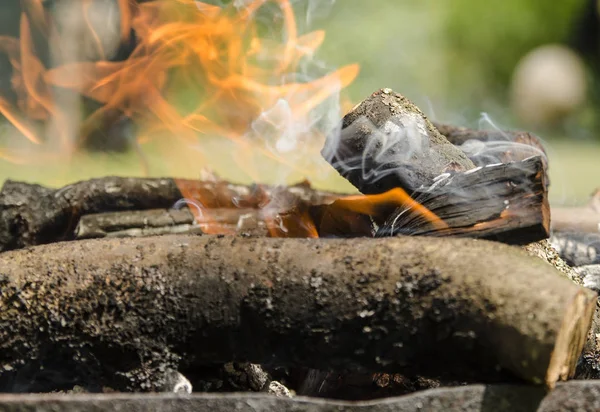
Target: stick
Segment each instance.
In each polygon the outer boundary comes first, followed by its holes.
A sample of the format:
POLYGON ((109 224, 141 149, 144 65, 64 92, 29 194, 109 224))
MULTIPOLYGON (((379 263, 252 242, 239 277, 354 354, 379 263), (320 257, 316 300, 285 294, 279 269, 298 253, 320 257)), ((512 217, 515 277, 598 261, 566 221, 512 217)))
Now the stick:
POLYGON ((331 165, 363 194, 376 194, 385 192, 398 187, 410 193, 422 186, 432 185, 434 177, 449 171, 465 171, 475 166, 461 150, 453 145, 439 132, 416 106, 403 96, 388 89, 383 89, 374 93, 353 109, 343 118, 340 134, 333 133, 328 136, 322 154, 331 165))
POLYGON ((282 188, 273 186, 259 185, 246 186, 233 184, 225 181, 200 181, 164 178, 132 178, 108 177, 79 182, 56 190, 37 185, 7 180, 0 191, 0 251, 20 248, 33 245, 73 239, 73 231, 82 215, 103 212, 165 208, 170 208, 178 201, 188 196, 203 208, 261 208, 269 205, 272 199, 276 197, 280 207, 292 207, 298 203, 318 204, 331 202, 340 195, 313 190, 307 183, 282 188))
POLYGON ((152 209, 148 210, 100 213, 82 216, 75 231, 75 239, 83 239, 109 237, 131 237, 150 236, 159 234, 208 233, 214 234, 219 233, 261 233, 266 236, 266 223, 259 209, 245 209, 227 208, 207 209, 195 217, 187 207, 183 209, 152 209))
POLYGON ((0 390, 12 389, 10 383, 18 377, 37 390, 41 382, 57 384, 66 382, 87 387, 104 383, 115 389, 150 389, 164 383, 156 378, 164 368, 182 371, 204 364, 244 361, 347 371, 391 371, 413 375, 448 376, 489 381, 512 372, 513 376, 552 387, 557 380, 571 377, 585 341, 596 302, 596 294, 569 281, 544 262, 509 246, 480 240, 407 237, 380 239, 289 239, 198 236, 164 236, 153 238, 88 240, 47 245, 0 254, 0 304, 0 390))

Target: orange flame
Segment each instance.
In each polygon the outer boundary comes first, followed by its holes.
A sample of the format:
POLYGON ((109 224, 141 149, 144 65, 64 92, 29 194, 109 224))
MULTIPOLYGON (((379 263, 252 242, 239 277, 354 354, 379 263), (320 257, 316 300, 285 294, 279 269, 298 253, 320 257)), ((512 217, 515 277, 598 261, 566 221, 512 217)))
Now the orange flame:
MULTIPOLYGON (((279 44, 259 36, 259 30, 255 17, 267 0, 256 0, 239 10, 233 6, 222 8, 191 0, 158 0, 139 4, 126 0, 118 0, 121 15, 120 34, 122 42, 129 42, 132 32, 138 44, 127 60, 119 62, 105 61, 83 61, 66 63, 53 68, 46 68, 36 56, 31 36, 31 23, 47 31, 51 24, 39 0, 26 0, 28 11, 21 14, 21 39, 2 38, 0 52, 8 54, 14 69, 13 82, 18 98, 17 107, 12 106, 7 98, 0 99, 0 110, 31 143, 39 144, 45 140, 40 132, 22 118, 47 121, 51 118, 58 119, 59 131, 68 130, 68 125, 60 123, 68 118, 51 98, 51 89, 57 87, 73 90, 88 98, 102 103, 102 107, 86 118, 76 142, 69 142, 65 135, 62 139, 64 154, 76 149, 108 112, 120 111, 143 125, 145 133, 137 137, 141 144, 150 141, 152 135, 166 131, 174 138, 190 143, 196 141, 198 134, 215 135, 237 140, 246 133, 253 120, 280 99, 286 99, 296 121, 300 121, 329 96, 352 82, 358 72, 357 65, 349 65, 318 79, 305 82, 297 75, 298 64, 304 57, 313 53, 323 41, 324 33, 319 30, 299 37, 290 0, 273 0, 280 10, 283 23, 284 40, 279 44), (183 91, 197 91, 196 102, 182 110, 172 103, 175 94, 183 91)), ((90 0, 80 2, 84 19, 88 20, 90 0)), ((97 33, 89 22, 90 32, 96 46, 102 48, 97 33)))
MULTIPOLYGON (((255 119, 283 99, 288 106, 292 122, 306 122, 311 112, 330 96, 352 82, 358 73, 358 65, 349 65, 316 79, 304 82, 298 73, 301 60, 313 54, 326 37, 322 30, 299 36, 291 0, 253 0, 240 10, 233 6, 223 8, 191 0, 157 0, 139 4, 126 0, 118 0, 121 18, 119 32, 121 43, 128 43, 133 32, 137 45, 126 61, 107 61, 101 40, 90 19, 91 0, 80 1, 81 14, 88 27, 92 46, 103 60, 66 62, 53 68, 46 68, 36 53, 33 31, 50 34, 52 26, 40 0, 25 0, 20 22, 21 39, 0 38, 0 52, 8 55, 13 67, 13 85, 18 98, 15 106, 7 97, 0 96, 0 111, 31 144, 44 145, 45 139, 36 120, 51 124, 53 133, 60 133, 61 157, 76 152, 89 134, 112 112, 123 113, 144 126, 144 132, 137 136, 138 144, 145 144, 164 131, 182 144, 194 144, 200 135, 220 136, 235 141, 242 152, 254 149, 285 163, 285 158, 244 138, 255 119), (68 108, 61 107, 52 98, 54 88, 68 89, 100 103, 101 107, 84 119, 76 140, 70 139, 68 108), (261 36, 256 17, 266 3, 274 3, 279 10, 283 39, 280 43, 261 36), (192 91, 192 103, 181 109, 174 102, 181 91, 192 91)), ((440 230, 447 226, 437 216, 413 200, 400 188, 381 195, 344 197, 338 201, 340 206, 354 212, 373 215, 382 205, 412 207, 440 230)), ((318 237, 317 230, 307 211, 301 208, 287 214, 263 212, 263 217, 271 236, 318 237)), ((191 210, 199 221, 211 221, 210 196, 200 193, 188 184, 178 181, 183 196, 191 200, 191 210)), ((211 233, 229 233, 231 229, 215 224, 208 226, 211 233)), ((7 153, 0 153, 0 157, 15 161, 21 160, 7 153)), ((61 38, 52 38, 49 46, 57 48, 61 38)))
MULTIPOLYGON (((320 77, 307 80, 302 76, 300 64, 314 53, 325 39, 324 31, 299 34, 291 0, 252 0, 239 9, 234 4, 223 8, 192 0, 158 0, 140 3, 129 0, 117 0, 120 16, 118 31, 121 44, 130 44, 135 38, 135 47, 125 61, 109 61, 100 34, 93 22, 92 0, 73 3, 76 13, 87 26, 88 44, 101 61, 73 60, 65 57, 61 47, 66 35, 57 30, 51 13, 45 10, 42 0, 21 0, 20 38, 0 37, 0 52, 8 56, 13 68, 12 85, 17 99, 0 95, 0 112, 24 138, 23 142, 38 147, 39 158, 20 154, 28 150, 0 150, 0 158, 17 163, 54 160, 64 162, 80 150, 90 134, 115 113, 122 113, 140 125, 141 132, 135 137, 139 147, 167 134, 174 145, 201 146, 200 136, 218 136, 234 141, 240 153, 233 158, 243 158, 250 150, 290 166, 286 157, 248 137, 250 126, 263 113, 284 100, 292 117, 285 121, 309 124, 309 116, 326 99, 351 83, 358 74, 358 65, 349 65, 320 77), (99 103, 100 108, 87 115, 80 124, 73 124, 73 107, 63 107, 55 97, 57 90, 69 91, 99 103), (265 30, 257 22, 257 17, 268 9, 277 10, 272 22, 280 40, 260 34, 265 30), (50 66, 38 52, 38 34, 47 38, 47 47, 57 55, 59 62, 50 66), (185 94, 185 108, 177 104, 185 94)), ((272 233, 291 233, 276 218, 265 218, 272 233)), ((304 222, 291 232, 316 236, 315 226, 304 222)), ((201 205, 206 202, 183 184, 180 192, 201 205)), ((209 212, 191 207, 192 212, 206 221, 209 212)), ((314 129, 301 132, 319 136, 321 131, 314 129)))

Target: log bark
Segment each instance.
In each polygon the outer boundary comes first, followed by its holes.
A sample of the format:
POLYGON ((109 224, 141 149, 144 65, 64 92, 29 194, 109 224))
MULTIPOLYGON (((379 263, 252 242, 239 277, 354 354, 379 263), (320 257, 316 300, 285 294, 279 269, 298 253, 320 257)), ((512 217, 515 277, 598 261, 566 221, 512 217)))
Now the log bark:
POLYGON ((403 96, 388 89, 383 89, 374 93, 344 116, 340 132, 330 134, 321 153, 330 164, 363 194, 379 194, 399 187, 410 193, 423 186, 430 186, 436 176, 449 171, 465 171, 475 166, 460 149, 453 145, 439 132, 416 106, 403 96))
POLYGON ((449 376, 486 381, 509 375, 552 387, 557 380, 571 377, 585 341, 596 302, 596 294, 573 284, 544 262, 526 255, 523 251, 498 243, 461 239, 406 238, 378 239, 283 239, 200 236, 163 236, 154 238, 89 240, 40 246, 0 254, 0 389, 11 390, 20 385, 31 391, 53 385, 109 386, 125 390, 150 390, 165 383, 158 378, 165 368, 183 372, 198 365, 236 361, 277 364, 346 371, 398 372, 413 375, 449 376))
POLYGON ((170 208, 178 201, 186 197, 192 199, 204 208, 264 208, 276 195, 279 205, 292 207, 299 203, 317 204, 331 202, 340 195, 313 190, 307 183, 286 187, 259 185, 243 186, 224 181, 200 181, 164 178, 133 178, 107 177, 80 182, 58 189, 52 189, 37 185, 7 180, 4 184, 0 193, 0 251, 15 249, 40 244, 73 239, 75 227, 82 215, 104 212, 164 208, 170 208))

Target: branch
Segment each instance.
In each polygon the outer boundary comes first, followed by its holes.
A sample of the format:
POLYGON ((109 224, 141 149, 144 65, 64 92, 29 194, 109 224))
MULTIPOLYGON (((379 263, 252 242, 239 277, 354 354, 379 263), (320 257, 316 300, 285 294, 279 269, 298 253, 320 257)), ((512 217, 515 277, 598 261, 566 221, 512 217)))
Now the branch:
POLYGON ((195 236, 164 236, 152 238, 87 240, 41 246, 0 254, 0 390, 14 389, 15 380, 27 383, 31 392, 47 387, 48 383, 85 386, 104 385, 120 390, 151 390, 162 383, 157 377, 166 369, 180 370, 229 361, 244 361, 346 371, 392 371, 409 375, 453 377, 463 380, 491 381, 511 376, 550 386, 572 375, 586 339, 596 302, 596 293, 573 284, 549 265, 507 245, 484 241, 406 237, 379 239, 296 239, 195 236))

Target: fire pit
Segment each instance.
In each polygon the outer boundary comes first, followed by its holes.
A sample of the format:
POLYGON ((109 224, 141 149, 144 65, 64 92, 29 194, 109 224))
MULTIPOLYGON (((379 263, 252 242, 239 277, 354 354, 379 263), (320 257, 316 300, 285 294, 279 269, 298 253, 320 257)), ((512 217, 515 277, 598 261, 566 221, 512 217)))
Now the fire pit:
MULTIPOLYGON (((21 9, 19 38, 6 38, 5 51, 13 67, 13 100, 0 96, 0 110, 27 143, 37 148, 23 158, 20 149, 6 152, 12 161, 66 161, 83 150, 94 150, 99 125, 137 121, 142 127, 131 146, 145 160, 143 146, 168 131, 176 146, 197 149, 197 133, 229 138, 239 151, 231 157, 259 154, 309 178, 317 169, 340 174, 356 191, 318 190, 306 180, 293 184, 237 183, 205 171, 202 179, 134 177, 102 177, 55 188, 7 179, 0 194, 0 391, 12 393, 69 392, 65 395, 0 395, 0 409, 127 410, 225 410, 251 408, 278 410, 413 410, 416 405, 443 410, 489 410, 490 400, 520 410, 559 410, 568 406, 567 390, 577 394, 576 406, 591 407, 600 401, 595 381, 559 383, 564 380, 600 377, 598 300, 593 281, 595 268, 572 270, 546 240, 551 234, 546 153, 538 137, 530 133, 472 129, 433 123, 404 95, 382 88, 334 120, 316 113, 359 73, 353 64, 307 82, 298 73, 303 58, 319 46, 323 33, 298 35, 291 1, 274 1, 288 40, 282 45, 267 44, 256 32, 265 1, 224 8, 186 1, 114 2, 119 18, 117 44, 128 57, 43 61, 36 35, 48 33, 50 50, 61 34, 42 2, 25 2, 21 9), (169 86, 172 80, 206 85, 204 102, 182 113, 170 104, 169 86), (75 126, 67 97, 86 100, 95 109, 75 126), (180 396, 192 392, 265 392, 258 394, 180 396), (295 395, 365 401, 353 403, 302 398, 295 395), (128 392, 174 392, 181 395, 132 394, 128 392)), ((598 264, 590 254, 572 252, 578 236, 565 232, 552 237, 561 254, 578 267, 598 264)), ((96 32, 93 20, 85 30, 96 32)))

